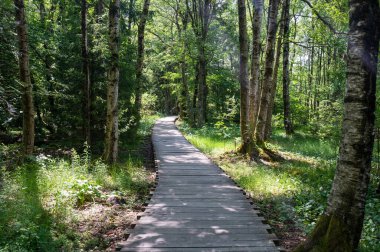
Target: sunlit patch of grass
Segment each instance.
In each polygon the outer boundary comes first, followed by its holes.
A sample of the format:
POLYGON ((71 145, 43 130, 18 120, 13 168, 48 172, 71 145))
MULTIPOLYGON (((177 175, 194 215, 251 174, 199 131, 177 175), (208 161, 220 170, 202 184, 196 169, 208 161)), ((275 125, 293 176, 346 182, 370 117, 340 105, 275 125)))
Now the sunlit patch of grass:
POLYGON ((281 130, 274 130, 273 134, 271 138, 270 143, 276 146, 280 150, 294 153, 306 157, 328 159, 334 159, 337 157, 338 149, 338 139, 319 139, 315 136, 313 136, 300 132, 296 132, 294 135, 288 136, 281 130))
POLYGON ((235 150, 235 142, 230 140, 222 139, 218 137, 212 136, 201 136, 187 135, 187 140, 188 138, 189 142, 196 146, 203 152, 208 154, 209 155, 213 156, 217 156, 222 154, 226 152, 235 150))
POLYGON ((263 199, 267 197, 276 196, 287 194, 289 195, 299 190, 298 186, 299 182, 297 178, 295 178, 289 174, 284 172, 279 169, 268 169, 268 167, 261 165, 257 165, 253 167, 245 163, 232 164, 225 162, 221 162, 221 167, 237 181, 241 186, 249 191, 251 196, 257 199, 263 199))
POLYGON ((178 127, 185 135, 189 142, 193 144, 203 152, 211 156, 216 157, 226 152, 235 151, 240 143, 239 136, 239 130, 236 126, 232 125, 231 127, 227 128, 218 129, 213 127, 213 125, 207 125, 199 129, 192 129, 187 123, 183 122, 177 122, 178 127))

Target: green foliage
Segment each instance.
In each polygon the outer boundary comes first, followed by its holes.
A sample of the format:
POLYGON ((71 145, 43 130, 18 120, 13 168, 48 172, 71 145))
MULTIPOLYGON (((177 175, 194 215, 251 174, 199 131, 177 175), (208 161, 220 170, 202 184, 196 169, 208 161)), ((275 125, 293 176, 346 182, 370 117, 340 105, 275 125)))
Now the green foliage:
POLYGON ((122 195, 128 199, 127 203, 132 205, 140 203, 149 190, 149 184, 146 180, 147 174, 141 167, 141 162, 131 157, 127 163, 116 166, 111 169, 99 161, 90 164, 90 171, 86 165, 86 159, 74 153, 71 162, 63 159, 56 159, 43 155, 38 156, 36 162, 19 167, 15 172, 2 171, 3 175, 2 189, 0 191, 0 200, 2 204, 0 211, 0 251, 56 251, 61 250, 72 251, 80 245, 81 234, 75 231, 71 223, 75 223, 73 212, 75 208, 80 207, 89 202, 102 201, 110 195, 122 195))
MULTIPOLYGON (((366 203, 366 213, 364 221, 362 236, 360 247, 360 251, 379 251, 380 247, 380 216, 379 210, 380 208, 380 200, 374 191, 375 187, 376 186, 372 186, 366 203)), ((378 182, 372 185, 377 185, 380 180, 374 180, 378 182)))
POLYGON ((320 103, 319 109, 312 117, 309 124, 310 130, 312 133, 317 134, 322 138, 329 138, 338 139, 340 135, 341 126, 343 119, 343 106, 342 102, 332 102, 325 100, 320 103))
POLYGON ((82 206, 85 202, 95 201, 95 199, 101 196, 101 186, 97 185, 91 181, 78 179, 72 184, 68 184, 69 189, 72 191, 73 196, 76 200, 76 205, 78 206, 82 206))
POLYGON ((0 192, 0 197, 2 204, 0 211, 0 251, 51 251, 57 250, 62 247, 68 250, 76 243, 75 236, 71 236, 71 231, 64 223, 63 219, 59 218, 54 218, 52 213, 46 209, 43 202, 41 201, 43 193, 41 190, 41 183, 43 180, 40 175, 39 167, 37 163, 32 163, 21 166, 13 173, 5 172, 2 183, 3 187, 0 192))

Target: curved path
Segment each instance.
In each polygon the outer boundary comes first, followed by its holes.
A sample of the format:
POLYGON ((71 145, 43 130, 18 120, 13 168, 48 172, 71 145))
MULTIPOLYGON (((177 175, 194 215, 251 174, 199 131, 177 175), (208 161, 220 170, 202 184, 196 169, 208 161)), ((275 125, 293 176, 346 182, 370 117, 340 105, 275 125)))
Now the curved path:
POLYGON ((258 216, 257 212, 246 198, 243 193, 223 171, 215 165, 203 154, 188 142, 177 129, 174 123, 176 117, 167 117, 157 121, 153 129, 153 141, 158 169, 158 184, 153 196, 127 241, 121 245, 121 251, 142 251, 146 252, 167 251, 279 251, 273 241, 277 238, 272 234, 268 233, 269 226, 262 223, 263 218, 258 216))

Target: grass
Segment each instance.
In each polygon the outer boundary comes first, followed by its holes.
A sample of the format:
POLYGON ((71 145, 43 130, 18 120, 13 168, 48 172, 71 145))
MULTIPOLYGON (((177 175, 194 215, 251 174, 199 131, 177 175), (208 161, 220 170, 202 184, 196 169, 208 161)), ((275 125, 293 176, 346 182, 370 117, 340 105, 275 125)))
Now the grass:
MULTIPOLYGON (((152 174, 143 168, 144 157, 123 151, 120 158, 121 162, 113 166, 106 165, 98 157, 93 157, 89 147, 85 146, 83 152, 79 154, 73 148, 69 157, 53 157, 43 153, 28 162, 11 169, 1 168, 0 193, 0 251, 73 251, 97 249, 104 250, 110 246, 110 241, 98 234, 102 232, 109 232, 115 229, 113 222, 109 221, 109 227, 106 221, 98 223, 100 227, 86 227, 88 221, 96 223, 89 218, 90 212, 100 208, 102 212, 91 218, 100 219, 113 218, 115 217, 104 216, 109 209, 114 209, 113 204, 107 200, 111 198, 121 201, 119 213, 131 213, 143 203, 147 197, 152 180, 152 174)), ((148 135, 156 117, 147 117, 142 120, 138 138, 131 145, 136 149, 148 135)), ((126 228, 127 217, 124 221, 122 231, 126 228)), ((7 146, 3 146, 8 152, 12 150, 7 146)), ((124 144, 123 148, 128 148, 128 144, 124 144)))
MULTIPOLYGON (((243 188, 247 191, 259 207, 270 224, 280 233, 287 229, 298 229, 302 231, 298 236, 302 236, 312 230, 319 215, 323 213, 331 187, 335 169, 339 141, 319 139, 315 136, 300 131, 289 137, 281 130, 274 130, 268 147, 278 151, 287 161, 269 163, 265 165, 253 163, 246 158, 233 153, 239 143, 239 129, 236 125, 227 129, 208 125, 200 129, 192 129, 185 123, 180 123, 179 127, 190 142, 212 158, 243 188)), ((365 222, 360 247, 362 251, 380 251, 380 200, 375 196, 375 191, 379 178, 379 173, 375 171, 372 177, 366 208, 365 222)), ((295 247, 298 242, 286 242, 281 245, 290 249, 295 247)), ((289 234, 280 234, 280 236, 289 236, 289 234)))

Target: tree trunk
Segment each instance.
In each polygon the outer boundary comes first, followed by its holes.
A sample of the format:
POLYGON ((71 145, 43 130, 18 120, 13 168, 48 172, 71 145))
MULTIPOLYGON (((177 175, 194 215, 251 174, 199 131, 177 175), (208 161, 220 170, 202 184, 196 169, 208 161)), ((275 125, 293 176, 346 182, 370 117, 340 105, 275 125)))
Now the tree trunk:
POLYGON ((135 102, 134 107, 135 107, 136 127, 138 126, 141 118, 140 112, 141 108, 142 85, 142 75, 144 60, 144 37, 145 27, 149 12, 150 0, 144 0, 143 8, 142 13, 138 27, 138 49, 137 53, 136 74, 136 83, 135 102))
POLYGON ((328 201, 328 206, 326 212, 318 221, 309 239, 298 247, 295 251, 354 251, 358 246, 362 230, 366 197, 368 189, 374 136, 373 131, 375 114, 376 75, 378 58, 380 15, 379 4, 377 0, 350 0, 350 28, 348 38, 348 49, 346 93, 344 100, 344 116, 338 163, 331 192, 328 201))
POLYGON ((263 85, 260 102, 256 131, 256 141, 260 144, 265 141, 265 129, 267 117, 268 109, 270 101, 271 92, 273 88, 272 85, 274 61, 275 44, 276 40, 277 22, 277 14, 278 10, 279 0, 271 0, 268 20, 268 24, 267 41, 266 50, 265 67, 263 85))
MULTIPOLYGON (((310 42, 312 42, 311 53, 309 60, 309 64, 308 83, 307 97, 308 109, 308 117, 310 121, 311 116, 312 100, 312 90, 314 75, 314 52, 315 50, 313 41, 310 42)), ((313 24, 312 27, 314 27, 313 24)))
POLYGON ((290 19, 289 12, 290 4, 290 0, 285 0, 283 12, 284 14, 284 31, 283 36, 284 34, 283 53, 283 92, 284 114, 284 127, 287 135, 293 134, 293 127, 291 118, 290 105, 289 84, 290 86, 289 69, 289 31, 290 19))
POLYGON ((192 118, 193 118, 190 97, 188 84, 187 71, 186 55, 187 49, 187 41, 183 34, 186 33, 188 22, 188 15, 187 10, 181 19, 180 19, 180 10, 179 1, 176 1, 176 24, 178 32, 178 38, 181 43, 181 58, 179 63, 180 67, 182 84, 179 102, 180 112, 180 118, 184 120, 187 119, 191 122, 192 118), (182 27, 180 24, 180 20, 182 20, 182 27))
MULTIPOLYGON (((43 47, 45 51, 43 58, 46 73, 45 74, 45 79, 47 83, 48 97, 49 108, 52 115, 56 115, 57 111, 55 104, 55 99, 53 94, 54 90, 53 86, 52 65, 53 60, 50 54, 48 42, 45 38, 43 42, 43 47)), ((41 24, 45 32, 50 36, 52 36, 53 30, 52 26, 53 20, 53 14, 50 14, 50 21, 48 26, 46 20, 46 10, 44 0, 39 0, 39 6, 40 18, 41 24)), ((39 121, 43 122, 44 127, 52 134, 56 133, 56 128, 53 122, 45 123, 42 119, 42 114, 37 111, 37 117, 39 121)), ((50 9, 50 12, 53 12, 56 6, 53 4, 50 9)), ((35 103, 37 103, 36 99, 39 97, 35 97, 35 103)), ((39 110, 39 109, 36 105, 36 110, 39 110)), ((32 84, 33 86, 33 79, 32 84)))
POLYGON ((262 24, 263 14, 264 5, 263 0, 253 0, 253 16, 252 29, 253 37, 252 41, 251 76, 250 84, 249 101, 249 126, 250 134, 252 134, 252 138, 254 138, 255 128, 256 130, 257 117, 259 108, 260 94, 260 66, 261 44, 261 28, 262 24))
POLYGON ((117 161, 118 149, 118 140, 119 136, 118 125, 118 96, 119 74, 119 20, 120 4, 120 0, 110 0, 109 11, 109 46, 111 54, 110 63, 110 68, 108 74, 107 99, 107 116, 106 120, 105 143, 105 148, 103 158, 107 163, 113 163, 117 161))
POLYGON ((23 155, 31 155, 33 152, 35 136, 34 121, 33 95, 29 64, 28 40, 27 35, 27 26, 25 17, 24 0, 14 0, 15 8, 15 16, 17 27, 17 35, 19 43, 19 59, 20 81, 22 85, 23 94, 22 95, 23 123, 23 155))
POLYGON ((91 91, 90 68, 89 62, 88 47, 87 24, 87 0, 81 0, 81 17, 82 49, 82 63, 83 79, 84 77, 83 84, 83 104, 82 102, 83 110, 83 132, 84 138, 88 145, 92 144, 91 143, 91 131, 90 127, 91 123, 91 94, 90 89, 91 91))
POLYGON ((251 143, 251 138, 250 136, 248 115, 249 107, 249 90, 248 67, 248 43, 247 24, 246 11, 245 0, 238 0, 238 6, 239 28, 239 37, 240 59, 239 81, 240 83, 240 133, 242 140, 242 145, 239 150, 243 153, 248 153, 248 150, 251 143))
POLYGON ((198 90, 198 85, 197 85, 199 81, 199 63, 197 63, 195 67, 195 73, 196 73, 194 89, 192 100, 191 116, 190 123, 191 126, 194 127, 196 122, 196 117, 195 119, 196 113, 197 104, 198 90))
POLYGON ((268 107, 266 124, 265 129, 265 134, 264 138, 268 140, 272 132, 272 117, 275 101, 277 86, 278 70, 280 63, 281 50, 284 27, 283 21, 284 19, 284 7, 282 10, 281 16, 280 27, 276 45, 276 54, 275 58, 273 74, 272 83, 273 88, 270 97, 270 101, 268 107))
POLYGON ((199 70, 198 88, 198 92, 197 113, 197 127, 201 127, 205 124, 206 120, 207 106, 207 85, 206 81, 207 75, 207 64, 205 52, 205 47, 203 43, 201 42, 202 43, 201 48, 199 52, 199 66, 198 70, 199 70))
POLYGON ((207 96, 208 90, 206 81, 207 77, 207 64, 206 47, 206 43, 208 32, 211 16, 211 12, 214 2, 210 0, 186 0, 186 4, 188 13, 190 18, 193 30, 196 37, 197 49, 198 49, 197 70, 198 70, 196 79, 199 81, 195 84, 198 85, 197 96, 197 121, 196 123, 197 127, 202 127, 206 121, 207 107, 207 96))
POLYGON ((97 23, 100 23, 100 19, 99 21, 100 16, 104 13, 104 2, 103 0, 99 0, 96 2, 95 9, 95 13, 97 17, 96 16, 97 20, 96 19, 97 23))

